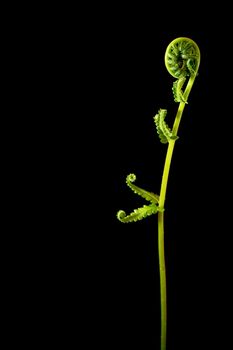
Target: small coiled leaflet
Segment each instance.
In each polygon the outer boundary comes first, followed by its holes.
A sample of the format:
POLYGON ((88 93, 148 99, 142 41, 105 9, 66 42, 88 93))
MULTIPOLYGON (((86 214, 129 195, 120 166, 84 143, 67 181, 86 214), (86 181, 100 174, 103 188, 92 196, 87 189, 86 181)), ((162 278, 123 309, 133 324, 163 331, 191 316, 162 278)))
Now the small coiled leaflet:
POLYGON ((132 173, 126 177, 126 182, 127 184, 134 193, 140 196, 150 202, 150 204, 148 205, 143 205, 143 207, 138 208, 128 215, 123 210, 119 210, 117 213, 117 218, 122 222, 126 223, 141 220, 151 215, 156 213, 161 210, 158 205, 159 201, 159 197, 158 195, 153 193, 154 192, 149 192, 135 185, 134 183, 136 179, 136 175, 132 173))
POLYGON ((173 40, 168 46, 165 53, 165 65, 169 73, 174 77, 178 79, 182 77, 192 76, 197 74, 200 62, 200 51, 198 45, 194 41, 189 38, 184 37, 180 37, 173 40))

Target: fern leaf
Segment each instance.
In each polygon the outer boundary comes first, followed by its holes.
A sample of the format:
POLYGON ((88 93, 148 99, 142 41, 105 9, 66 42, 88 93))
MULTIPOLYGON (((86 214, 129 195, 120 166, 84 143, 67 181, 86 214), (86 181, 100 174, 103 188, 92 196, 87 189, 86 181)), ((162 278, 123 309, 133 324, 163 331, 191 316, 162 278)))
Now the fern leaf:
POLYGON ((117 214, 117 218, 122 222, 124 223, 135 222, 143 219, 153 214, 156 214, 158 210, 158 208, 155 204, 151 204, 149 205, 144 205, 143 207, 136 209, 131 213, 128 215, 126 215, 125 211, 121 210, 119 210, 117 214))
POLYGON ((160 109, 156 115, 155 114, 154 119, 156 126, 157 132, 162 143, 166 143, 170 141, 171 140, 176 140, 178 137, 172 133, 171 129, 168 126, 164 120, 167 114, 167 110, 165 109, 160 109))
POLYGON ((148 201, 149 201, 152 203, 158 203, 159 201, 159 197, 158 195, 153 193, 154 192, 149 192, 139 187, 132 183, 136 180, 136 175, 134 174, 129 174, 126 178, 126 182, 129 187, 130 187, 132 191, 148 201))
POLYGON ((158 125, 158 124, 156 125, 157 133, 158 135, 161 143, 166 144, 168 142, 167 138, 162 131, 158 125))
POLYGON ((175 102, 181 102, 188 103, 184 97, 182 89, 185 82, 186 78, 185 76, 181 76, 180 78, 173 83, 173 85, 172 89, 175 102))

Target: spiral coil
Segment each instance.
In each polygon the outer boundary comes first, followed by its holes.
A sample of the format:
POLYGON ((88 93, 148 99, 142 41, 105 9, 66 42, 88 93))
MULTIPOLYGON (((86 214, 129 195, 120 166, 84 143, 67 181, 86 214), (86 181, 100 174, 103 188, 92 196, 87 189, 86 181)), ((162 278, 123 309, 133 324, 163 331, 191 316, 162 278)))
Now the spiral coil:
POLYGON ((198 45, 194 41, 189 38, 184 37, 180 37, 173 40, 168 46, 165 52, 165 65, 169 73, 174 77, 178 79, 182 77, 186 77, 191 76, 197 74, 199 66, 200 60, 200 51, 198 45))

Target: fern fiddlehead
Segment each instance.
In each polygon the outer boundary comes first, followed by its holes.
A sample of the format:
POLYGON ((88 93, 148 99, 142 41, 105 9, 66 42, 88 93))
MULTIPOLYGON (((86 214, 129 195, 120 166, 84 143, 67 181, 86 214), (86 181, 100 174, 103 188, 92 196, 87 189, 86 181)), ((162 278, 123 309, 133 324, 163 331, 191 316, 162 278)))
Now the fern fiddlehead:
POLYGON ((133 173, 127 176, 126 181, 131 190, 145 199, 151 203, 135 210, 131 214, 127 215, 123 210, 119 210, 117 214, 117 218, 124 223, 137 221, 153 214, 158 214, 158 252, 159 258, 160 280, 161 324, 161 350, 166 350, 167 318, 166 272, 165 265, 164 238, 164 207, 169 173, 175 142, 178 138, 177 134, 180 122, 185 106, 188 102, 188 98, 199 69, 200 59, 200 51, 198 46, 194 41, 189 38, 184 37, 180 37, 173 40, 168 46, 165 52, 165 65, 168 71, 176 80, 173 84, 172 89, 175 102, 179 103, 178 109, 175 118, 172 129, 165 123, 165 118, 167 113, 167 109, 160 109, 154 118, 157 132, 161 143, 168 144, 159 195, 144 190, 132 183, 137 179, 133 173))
POLYGON ((172 87, 175 102, 187 102, 188 95, 190 91, 198 70, 200 62, 200 51, 198 45, 194 41, 189 38, 184 37, 180 37, 173 40, 168 46, 165 53, 165 65, 168 71, 173 77, 177 79, 173 84, 173 89, 172 87), (185 82, 188 77, 190 77, 189 84, 191 85, 184 95, 182 89, 185 82))
POLYGON ((173 40, 168 46, 165 52, 165 65, 168 71, 173 77, 178 78, 185 77, 196 74, 198 70, 200 61, 200 52, 199 48, 195 42, 189 38, 184 37, 180 37, 173 40))

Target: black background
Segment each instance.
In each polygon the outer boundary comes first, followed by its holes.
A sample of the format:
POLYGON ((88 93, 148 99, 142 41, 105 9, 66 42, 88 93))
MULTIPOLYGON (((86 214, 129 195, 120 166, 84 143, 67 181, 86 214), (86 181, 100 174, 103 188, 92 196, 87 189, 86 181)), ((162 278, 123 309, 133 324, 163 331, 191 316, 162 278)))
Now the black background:
POLYGON ((12 296, 15 318, 27 331, 19 332, 19 341, 33 344, 56 343, 67 349, 79 346, 84 341, 85 347, 144 349, 159 349, 160 337, 160 307, 157 232, 157 217, 153 216, 137 223, 123 224, 116 219, 117 210, 123 209, 129 212, 145 203, 124 184, 128 173, 136 173, 138 185, 158 194, 167 147, 159 142, 153 120, 159 108, 167 108, 167 122, 172 125, 178 105, 173 101, 172 90, 173 79, 166 70, 164 63, 164 53, 169 42, 179 36, 191 37, 198 45, 201 52, 200 69, 183 115, 173 156, 166 200, 165 225, 165 248, 167 275, 168 321, 167 350, 203 348, 222 342, 227 330, 224 320, 230 307, 230 208, 227 203, 230 193, 231 131, 228 123, 231 98, 225 87, 228 69, 223 58, 223 49, 228 39, 217 49, 219 33, 214 25, 191 28, 188 22, 181 30, 158 25, 155 14, 109 9, 107 15, 86 14, 85 21, 73 17, 70 10, 67 16, 50 12, 48 18, 32 15, 24 31, 15 34, 15 45, 19 44, 18 57, 14 87, 18 95, 14 105, 23 117, 12 122, 10 131, 16 134, 21 130, 19 141, 12 151, 13 161, 14 204, 17 214, 12 222, 22 234, 11 237, 11 250, 17 252, 17 264, 13 264, 13 280, 17 293, 12 296), (33 27, 35 19, 41 25, 33 27))
MULTIPOLYGON (((229 174, 225 170, 226 163, 221 153, 228 151, 223 145, 226 139, 225 121, 221 121, 222 106, 219 102, 224 94, 220 83, 215 83, 216 69, 213 64, 212 51, 216 45, 208 32, 202 30, 158 31, 154 26, 131 22, 127 19, 124 23, 107 23, 101 31, 94 28, 88 40, 84 37, 88 48, 84 55, 84 65, 79 65, 78 72, 83 76, 76 95, 78 106, 84 89, 84 111, 72 110, 72 119, 65 140, 72 136, 72 142, 64 158, 67 166, 68 190, 68 211, 60 243, 65 242, 65 257, 73 257, 66 264, 66 272, 62 275, 68 285, 67 295, 73 286, 70 308, 81 289, 81 296, 75 309, 78 314, 82 308, 80 320, 87 332, 87 342, 93 342, 107 348, 125 346, 131 348, 158 349, 160 336, 160 308, 156 216, 142 222, 125 225, 116 220, 116 212, 121 208, 128 212, 144 203, 126 187, 125 178, 131 171, 137 175, 138 185, 158 193, 166 151, 166 146, 159 143, 152 118, 159 108, 167 108, 171 126, 177 107, 173 100, 171 89, 173 79, 166 70, 164 64, 164 52, 170 41, 179 36, 189 36, 199 45, 201 52, 201 63, 198 77, 194 86, 179 129, 179 140, 176 145, 173 157, 166 202, 165 231, 168 295, 168 350, 205 346, 215 343, 222 338, 222 313, 225 293, 222 289, 226 277, 224 270, 225 264, 228 260, 224 240, 226 220, 222 218, 223 212, 221 197, 229 174), (72 169, 72 179, 70 183, 68 174, 72 169), (110 37, 107 28, 109 24, 111 32, 110 37)), ((65 114, 69 120, 69 107, 65 114)))

